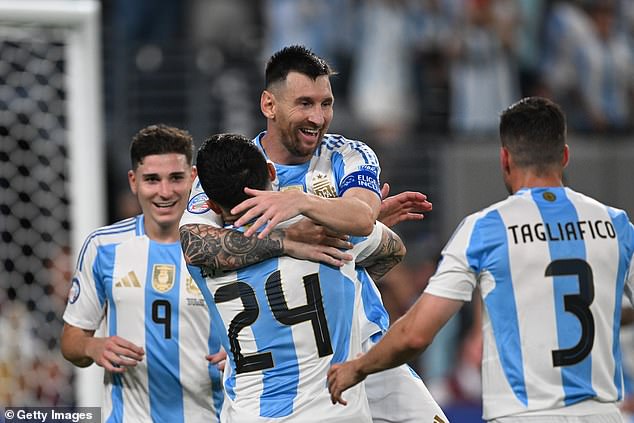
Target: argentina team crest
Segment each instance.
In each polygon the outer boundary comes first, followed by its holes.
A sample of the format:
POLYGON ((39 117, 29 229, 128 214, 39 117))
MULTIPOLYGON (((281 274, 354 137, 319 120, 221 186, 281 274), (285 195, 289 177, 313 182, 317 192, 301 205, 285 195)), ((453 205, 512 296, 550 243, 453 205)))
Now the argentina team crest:
POLYGON ((313 177, 312 181, 313 189, 314 194, 321 197, 328 198, 337 198, 337 193, 335 188, 330 181, 327 175, 320 173, 316 173, 313 177))
POLYGON ((173 287, 175 282, 176 266, 168 264, 156 264, 153 266, 152 279, 152 286, 156 291, 161 292, 167 292, 173 287))

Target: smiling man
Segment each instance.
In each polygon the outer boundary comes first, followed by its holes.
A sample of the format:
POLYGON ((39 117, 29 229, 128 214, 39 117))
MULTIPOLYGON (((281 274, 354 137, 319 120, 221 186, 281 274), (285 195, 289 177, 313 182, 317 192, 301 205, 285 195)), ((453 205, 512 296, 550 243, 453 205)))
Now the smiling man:
POLYGON ((192 165, 193 145, 191 136, 186 131, 163 125, 145 127, 134 136, 130 149, 132 168, 128 173, 129 186, 140 203, 142 214, 98 229, 89 235, 80 251, 65 312, 61 348, 65 358, 81 368, 94 363, 106 369, 104 409, 105 422, 217 422, 222 399, 222 387, 217 369, 204 359, 208 351, 217 351, 215 341, 210 336, 210 321, 202 295, 188 273, 180 247, 178 225, 186 205, 196 170, 192 165), (105 319, 106 337, 94 337, 95 331, 105 319))

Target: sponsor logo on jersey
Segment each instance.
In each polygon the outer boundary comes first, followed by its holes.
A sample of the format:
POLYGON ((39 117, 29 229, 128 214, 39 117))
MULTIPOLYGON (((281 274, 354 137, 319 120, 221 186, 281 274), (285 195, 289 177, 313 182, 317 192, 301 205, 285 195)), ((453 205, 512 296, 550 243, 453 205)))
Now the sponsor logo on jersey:
POLYGON ((155 290, 161 292, 166 292, 170 290, 174 285, 175 279, 175 271, 176 266, 168 264, 156 264, 153 266, 152 281, 152 285, 155 290))
POLYGON ((136 288, 140 288, 141 286, 139 281, 136 275, 132 270, 131 272, 121 278, 115 283, 115 287, 120 288, 132 287, 136 288))
POLYGON ((363 165, 359 166, 359 170, 363 170, 368 171, 374 174, 374 175, 378 175, 379 171, 379 167, 378 166, 366 164, 367 165, 363 165))
POLYGON ((301 185, 290 185, 281 188, 280 191, 284 191, 293 190, 303 191, 303 186, 301 185))
POLYGON ((313 186, 313 191, 315 195, 326 198, 337 198, 337 193, 334 186, 331 183, 329 178, 324 174, 318 173, 313 176, 312 184, 313 186))
POLYGON ((75 278, 72 279, 71 287, 69 293, 68 300, 70 304, 74 304, 77 300, 79 298, 81 290, 80 286, 79 279, 75 277, 75 278))
POLYGON ((188 212, 195 214, 204 214, 210 210, 208 203, 207 204, 208 199, 207 195, 203 192, 201 192, 193 197, 189 200, 187 208, 188 212))

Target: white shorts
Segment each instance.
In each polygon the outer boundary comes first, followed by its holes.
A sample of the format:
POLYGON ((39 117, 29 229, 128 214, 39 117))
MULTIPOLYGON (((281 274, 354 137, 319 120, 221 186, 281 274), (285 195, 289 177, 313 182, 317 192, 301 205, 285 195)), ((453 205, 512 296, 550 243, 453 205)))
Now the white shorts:
MULTIPOLYGON (((406 364, 395 368, 369 375, 365 380, 365 386, 373 422, 378 423, 448 423, 449 421, 418 375, 406 364)), ((364 343, 363 348, 366 352, 373 343, 369 340, 364 343)))

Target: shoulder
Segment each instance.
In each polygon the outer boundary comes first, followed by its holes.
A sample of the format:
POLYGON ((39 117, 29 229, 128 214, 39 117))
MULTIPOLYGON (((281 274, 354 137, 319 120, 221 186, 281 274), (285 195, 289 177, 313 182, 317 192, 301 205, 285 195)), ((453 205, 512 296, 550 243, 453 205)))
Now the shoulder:
POLYGON ((321 147, 320 145, 321 154, 335 155, 339 155, 346 159, 352 160, 357 158, 362 160, 368 164, 378 165, 378 160, 375 152, 368 145, 361 141, 350 139, 338 134, 326 134, 322 140, 321 147))
POLYGON ((97 246, 118 243, 128 239, 137 235, 138 230, 138 226, 140 224, 140 216, 136 216, 134 217, 128 218, 112 224, 101 227, 95 230, 88 235, 85 240, 84 247, 90 244, 97 246))
POLYGON ((342 135, 336 134, 325 134, 322 140, 322 147, 331 150, 335 151, 352 150, 363 150, 372 151, 372 149, 365 143, 359 140, 350 139, 342 135))
POLYGON ((85 260, 94 260, 97 255, 100 248, 110 245, 119 244, 124 241, 134 237, 137 235, 139 225, 142 225, 141 215, 122 220, 113 224, 101 227, 93 231, 86 237, 84 242, 78 255, 78 269, 83 268, 85 260))

